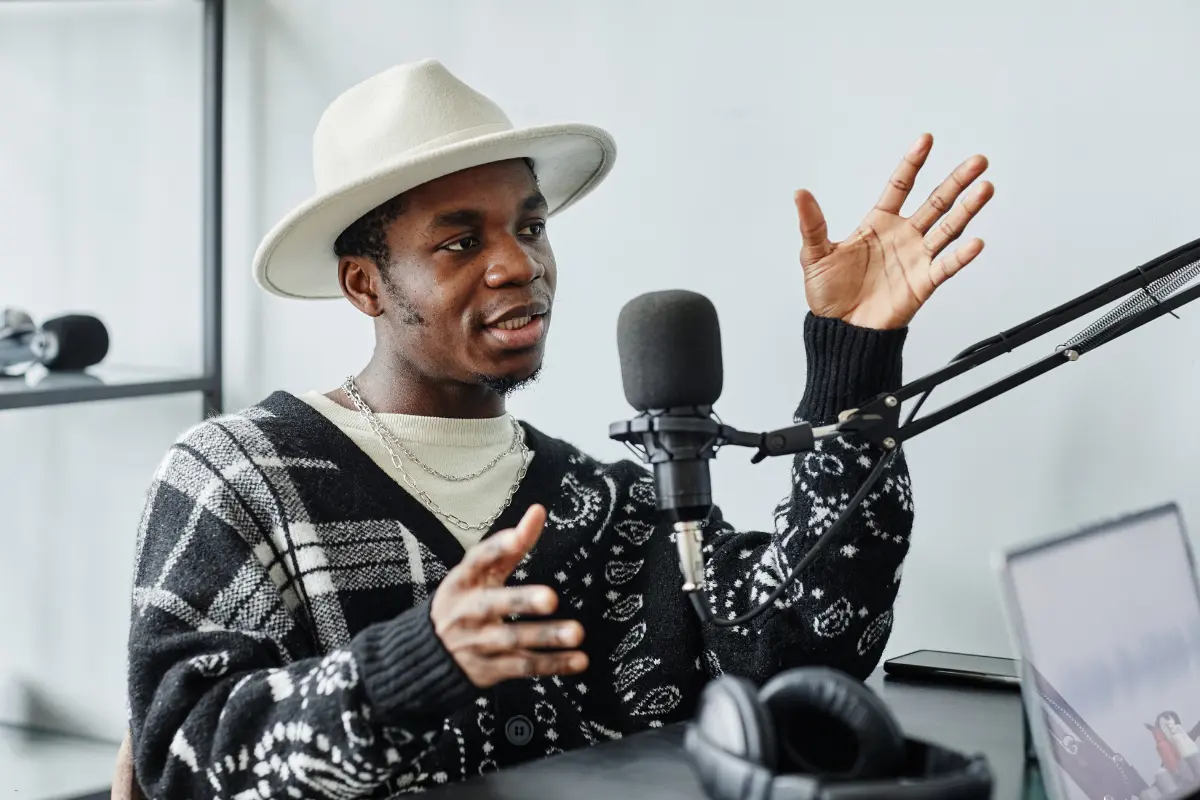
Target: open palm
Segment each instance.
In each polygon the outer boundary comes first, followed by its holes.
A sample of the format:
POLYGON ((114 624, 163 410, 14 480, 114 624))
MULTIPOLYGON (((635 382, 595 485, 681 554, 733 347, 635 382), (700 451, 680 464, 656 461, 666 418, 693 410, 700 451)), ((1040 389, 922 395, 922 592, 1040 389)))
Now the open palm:
POLYGON ((807 300, 815 315, 839 319, 862 328, 889 329, 905 327, 938 286, 973 260, 984 248, 979 238, 969 239, 952 252, 945 251, 993 195, 993 186, 985 180, 968 189, 987 167, 987 159, 978 154, 965 160, 937 187, 921 207, 909 218, 899 213, 932 146, 932 135, 922 135, 896 168, 878 202, 850 237, 837 243, 830 241, 824 216, 812 193, 802 189, 794 195, 803 239, 801 256, 807 300), (954 205, 961 194, 963 202, 954 205))

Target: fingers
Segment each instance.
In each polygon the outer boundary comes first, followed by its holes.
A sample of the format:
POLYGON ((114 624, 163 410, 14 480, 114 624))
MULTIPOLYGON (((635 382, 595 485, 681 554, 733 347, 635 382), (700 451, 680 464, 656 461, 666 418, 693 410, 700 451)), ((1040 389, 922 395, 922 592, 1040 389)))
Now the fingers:
POLYGON ((937 220, 950 210, 958 196, 980 175, 985 171, 988 165, 987 159, 981 155, 975 155, 965 160, 934 190, 926 201, 910 218, 910 224, 922 233, 927 233, 937 220))
POLYGON ((573 620, 550 620, 531 622, 504 622, 507 617, 523 614, 549 614, 557 608, 557 595, 547 586, 476 587, 451 596, 440 606, 437 598, 443 595, 444 582, 435 594, 431 616, 435 631, 445 647, 475 686, 486 688, 505 680, 535 675, 575 674, 586 670, 588 663, 586 655, 577 649, 584 639, 583 625, 573 620))
POLYGON ((543 616, 555 612, 559 597, 549 586, 504 586, 505 581, 538 540, 546 519, 545 509, 538 504, 529 508, 515 528, 494 534, 469 551, 462 561, 448 573, 431 598, 430 616, 437 636, 473 684, 484 689, 508 679, 530 676, 576 674, 588 669, 587 655, 575 649, 583 642, 583 628, 577 621, 559 620, 508 623, 504 620, 521 616, 543 616))
POLYGON ((447 624, 477 626, 519 615, 548 615, 557 608, 557 594, 547 586, 520 586, 477 589, 465 594, 450 614, 447 624))
POLYGON ((539 652, 524 650, 512 650, 496 656, 488 656, 473 650, 461 656, 460 664, 475 685, 481 688, 488 688, 507 680, 538 676, 569 675, 582 673, 587 669, 589 662, 587 655, 581 651, 539 652))
POLYGON ((801 189, 794 194, 794 202, 797 210, 803 243, 801 255, 801 263, 805 267, 825 257, 834 248, 828 237, 828 232, 825 218, 815 198, 809 191, 801 189))
POLYGON ((456 589, 486 584, 496 586, 503 584, 524 556, 532 549, 543 529, 546 517, 545 508, 535 504, 529 508, 515 528, 494 534, 469 550, 463 560, 448 573, 442 584, 456 589))
POLYGON ((586 670, 588 665, 588 658, 583 652, 577 651, 542 653, 520 651, 487 659, 488 671, 495 677, 497 681, 525 677, 578 674, 586 670))
POLYGON ((984 244, 982 240, 975 238, 966 242, 953 252, 944 254, 931 263, 929 278, 935 288, 939 286, 972 261, 982 251, 984 244))
POLYGON ((469 640, 469 644, 478 654, 493 655, 507 653, 511 651, 568 648, 576 648, 582 643, 584 634, 582 625, 575 621, 491 624, 482 628, 469 640))
POLYGON ((962 234, 966 226, 991 198, 994 194, 994 187, 990 182, 984 181, 965 195, 962 202, 956 205, 952 211, 941 219, 925 237, 925 243, 928 254, 932 257, 937 255, 948 245, 962 234))
POLYGON ((919 137, 894 171, 876 205, 876 209, 889 213, 898 214, 909 195, 919 171, 924 164, 932 146, 932 136, 926 132, 919 137))

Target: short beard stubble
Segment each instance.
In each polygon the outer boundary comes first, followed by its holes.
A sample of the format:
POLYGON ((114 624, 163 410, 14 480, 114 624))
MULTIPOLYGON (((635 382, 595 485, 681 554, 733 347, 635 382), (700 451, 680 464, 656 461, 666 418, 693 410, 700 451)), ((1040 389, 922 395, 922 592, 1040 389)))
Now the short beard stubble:
POLYGON ((497 376, 481 374, 475 374, 474 379, 475 383, 494 392, 502 397, 506 398, 514 393, 535 383, 540 379, 543 365, 539 364, 532 374, 522 378, 518 378, 510 376, 497 376))

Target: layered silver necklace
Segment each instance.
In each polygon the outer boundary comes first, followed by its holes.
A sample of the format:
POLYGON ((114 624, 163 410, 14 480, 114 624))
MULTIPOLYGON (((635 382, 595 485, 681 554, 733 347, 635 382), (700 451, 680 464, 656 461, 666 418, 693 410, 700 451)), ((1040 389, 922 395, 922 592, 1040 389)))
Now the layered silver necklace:
POLYGON ((511 503, 516 491, 525 475, 529 464, 529 451, 518 422, 509 416, 514 432, 513 437, 508 448, 497 455, 483 467, 468 474, 459 476, 448 475, 424 463, 391 432, 382 423, 362 398, 352 377, 347 377, 341 388, 355 406, 389 453, 392 463, 404 480, 432 511, 463 531, 477 530, 486 532, 511 503), (471 524, 444 510, 416 482, 404 466, 402 460, 394 448, 399 448, 409 460, 427 473, 448 482, 464 482, 478 478, 496 467, 504 457, 518 450, 521 454, 521 464, 514 482, 509 488, 502 504, 491 516, 477 524, 471 524))

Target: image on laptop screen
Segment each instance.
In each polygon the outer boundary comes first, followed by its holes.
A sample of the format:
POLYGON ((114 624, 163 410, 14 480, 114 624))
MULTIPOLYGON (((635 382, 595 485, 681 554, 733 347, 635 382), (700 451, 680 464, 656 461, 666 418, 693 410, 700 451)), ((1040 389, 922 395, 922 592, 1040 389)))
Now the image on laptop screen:
POLYGON ((1056 799, 1165 798, 1198 790, 1200 783, 1200 597, 1183 523, 1174 503, 1007 554, 1005 573, 1008 612, 1019 644, 1023 675, 1023 691, 1039 752, 1047 792, 1056 799))

